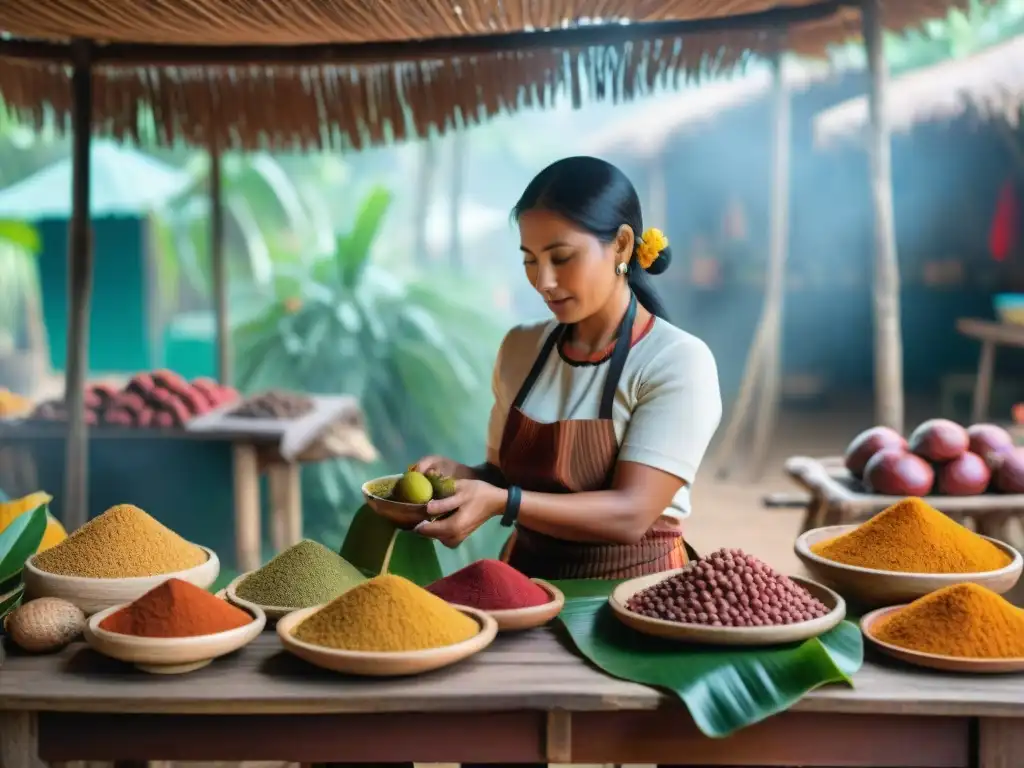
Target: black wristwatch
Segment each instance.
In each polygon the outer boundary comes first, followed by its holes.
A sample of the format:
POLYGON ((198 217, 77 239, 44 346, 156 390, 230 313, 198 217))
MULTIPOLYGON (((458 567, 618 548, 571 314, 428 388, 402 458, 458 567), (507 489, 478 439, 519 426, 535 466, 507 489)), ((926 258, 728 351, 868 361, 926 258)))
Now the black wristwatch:
POLYGON ((520 509, 522 494, 521 487, 513 485, 508 487, 507 492, 507 499, 504 513, 501 519, 501 526, 506 527, 511 527, 516 522, 520 509))

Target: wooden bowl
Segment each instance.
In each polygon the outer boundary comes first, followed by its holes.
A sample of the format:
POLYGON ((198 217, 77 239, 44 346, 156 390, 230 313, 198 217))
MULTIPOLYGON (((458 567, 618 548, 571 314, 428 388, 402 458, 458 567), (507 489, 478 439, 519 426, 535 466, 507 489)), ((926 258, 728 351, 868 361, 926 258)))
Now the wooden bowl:
POLYGON ((866 606, 881 606, 907 603, 941 588, 960 583, 973 583, 981 585, 999 594, 1004 594, 1014 587, 1021 575, 1024 559, 1016 549, 1000 541, 987 537, 983 537, 1011 556, 1011 563, 1005 567, 994 571, 970 574, 920 574, 878 570, 843 564, 821 557, 810 550, 814 544, 846 533, 858 527, 856 524, 824 527, 808 531, 797 538, 794 547, 796 554, 813 575, 836 589, 850 600, 866 606))
POLYGON ((903 609, 907 605, 897 605, 878 609, 863 616, 860 623, 862 633, 880 652, 912 665, 937 670, 966 673, 1004 673, 1024 671, 1024 658, 990 659, 986 658, 982 659, 955 657, 919 652, 882 642, 873 635, 873 630, 879 621, 899 610, 903 609))
POLYGON ((497 633, 497 622, 485 613, 465 607, 456 607, 463 613, 476 621, 480 627, 478 634, 468 640, 452 645, 416 651, 394 652, 345 651, 322 647, 300 641, 292 635, 292 631, 304 620, 324 606, 316 606, 292 612, 278 621, 276 629, 284 647, 291 653, 316 666, 333 671, 356 675, 380 677, 414 675, 445 667, 468 658, 490 645, 497 633))
POLYGON ((415 504, 396 501, 374 495, 369 491, 369 487, 380 483, 391 482, 392 486, 401 478, 403 474, 393 474, 370 480, 362 485, 362 493, 367 504, 375 513, 384 517, 400 528, 410 529, 419 523, 429 518, 427 511, 427 504, 415 504))
POLYGON ((227 599, 232 603, 245 609, 258 608, 263 611, 268 620, 277 620, 299 609, 293 606, 289 607, 277 606, 267 606, 249 601, 237 595, 236 590, 237 585, 243 580, 249 576, 252 572, 248 572, 242 574, 229 583, 223 591, 227 599))
POLYGON ((163 638, 139 637, 106 631, 98 626, 106 617, 127 605, 127 603, 108 608, 92 616, 88 621, 83 634, 88 645, 101 654, 122 661, 134 664, 138 669, 155 674, 180 674, 196 670, 208 665, 216 658, 240 649, 256 638, 265 627, 266 617, 259 608, 246 608, 254 618, 250 624, 218 634, 179 638, 163 638))
MULTIPOLYGON (((486 614, 495 620, 498 632, 508 632, 525 630, 542 626, 557 616, 564 606, 565 600, 564 594, 555 586, 541 579, 530 579, 549 593, 550 601, 541 605, 518 609, 494 610, 488 610, 476 609, 486 614)), ((464 609, 475 610, 466 606, 454 605, 461 610, 464 609)))
POLYGON ((87 615, 101 611, 107 608, 132 602, 168 579, 176 578, 206 589, 216 581, 220 568, 219 558, 213 550, 196 544, 209 556, 206 562, 187 570, 143 577, 119 578, 96 578, 56 575, 38 569, 34 564, 34 556, 26 561, 23 572, 23 580, 28 600, 48 596, 65 599, 81 608, 87 615))
POLYGON ((830 609, 829 613, 814 620, 785 625, 754 627, 715 627, 649 618, 627 610, 626 603, 633 595, 685 569, 676 569, 630 580, 618 585, 609 598, 609 604, 615 615, 622 623, 641 633, 666 639, 697 644, 729 646, 748 646, 777 645, 798 642, 822 635, 835 627, 846 617, 846 606, 842 597, 833 591, 815 582, 795 576, 790 577, 830 609))

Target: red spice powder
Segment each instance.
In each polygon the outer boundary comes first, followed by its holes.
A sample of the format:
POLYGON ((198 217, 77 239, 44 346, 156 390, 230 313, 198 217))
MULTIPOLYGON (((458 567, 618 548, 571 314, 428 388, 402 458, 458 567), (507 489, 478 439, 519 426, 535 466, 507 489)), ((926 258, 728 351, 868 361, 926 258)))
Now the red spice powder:
POLYGON ((506 610, 538 606, 550 602, 551 598, 547 591, 507 564, 497 560, 485 559, 473 563, 429 585, 427 590, 448 602, 482 610, 506 610))
POLYGON ((191 583, 175 578, 171 578, 148 592, 129 605, 110 615, 100 622, 100 628, 110 632, 145 637, 189 637, 219 633, 247 625, 254 620, 249 614, 191 583))

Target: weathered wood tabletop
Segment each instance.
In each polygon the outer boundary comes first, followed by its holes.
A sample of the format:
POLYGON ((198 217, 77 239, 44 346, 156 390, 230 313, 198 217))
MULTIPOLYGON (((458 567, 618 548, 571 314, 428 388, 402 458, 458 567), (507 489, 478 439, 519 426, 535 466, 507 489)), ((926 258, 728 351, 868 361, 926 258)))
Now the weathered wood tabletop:
POLYGON ((79 643, 52 657, 9 654, 0 670, 0 766, 14 768, 32 767, 37 735, 41 760, 286 760, 306 762, 497 762, 672 763, 689 765, 899 767, 906 768, 1009 768, 1024 751, 1024 676, 965 677, 918 671, 879 659, 867 662, 852 687, 833 685, 813 692, 789 711, 718 741, 702 736, 677 700, 644 686, 611 678, 582 661, 546 629, 500 638, 491 648, 465 663, 414 679, 355 679, 320 671, 282 652, 275 634, 267 632, 251 646, 198 672, 174 677, 150 676, 99 656, 79 643))

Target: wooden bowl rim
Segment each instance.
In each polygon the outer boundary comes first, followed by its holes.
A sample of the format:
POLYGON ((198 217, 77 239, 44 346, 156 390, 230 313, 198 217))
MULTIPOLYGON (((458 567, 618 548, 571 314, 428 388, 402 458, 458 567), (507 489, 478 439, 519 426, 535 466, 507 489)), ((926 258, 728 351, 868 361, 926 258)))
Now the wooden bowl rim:
POLYGON ((491 616, 499 622, 511 619, 528 617, 534 614, 540 614, 549 612, 554 604, 559 604, 559 613, 565 602, 565 597, 561 590, 543 579, 531 578, 530 581, 541 587, 549 594, 550 598, 547 602, 536 606, 514 609, 491 610, 475 608, 453 603, 449 604, 460 609, 474 610, 491 616))
POLYGON ((253 616, 253 621, 243 626, 217 633, 184 637, 143 637, 112 632, 101 628, 99 624, 109 615, 132 604, 128 602, 105 609, 91 616, 87 621, 87 629, 98 637, 110 643, 139 648, 165 648, 172 645, 181 648, 188 648, 207 644, 214 640, 222 642, 234 640, 254 631, 254 623, 259 625, 258 634, 266 625, 266 614, 258 606, 246 607, 236 606, 253 616))
POLYGON ((834 531, 834 535, 820 539, 833 538, 858 528, 861 524, 843 524, 845 525, 825 526, 809 530, 798 536, 794 544, 796 554, 823 566, 853 573, 891 578, 916 579, 924 578, 948 580, 955 583, 983 579, 995 579, 1021 571, 1024 566, 1024 558, 1018 550, 1006 542, 981 534, 975 534, 996 546, 1002 551, 1011 556, 1011 563, 997 570, 968 573, 921 573, 873 569, 845 564, 822 557, 811 550, 808 540, 812 535, 825 531, 834 531))
POLYGON ((231 581, 223 590, 228 601, 233 603, 243 608, 248 608, 252 607, 260 609, 270 617, 274 614, 279 618, 298 610, 302 610, 302 608, 291 606, 274 606, 259 604, 241 597, 237 595, 235 588, 240 582, 259 569, 255 569, 241 574, 231 581))
POLYGON ((1024 657, 986 658, 961 657, 927 653, 894 645, 880 640, 871 631, 876 623, 890 614, 906 608, 909 604, 894 605, 876 609, 864 615, 859 623, 862 634, 869 640, 880 648, 902 655, 941 662, 950 662, 980 669, 993 666, 1004 666, 1010 664, 1018 664, 1024 669, 1024 657))
MULTIPOLYGON (((624 601, 620 603, 615 595, 632 582, 653 577, 657 575, 662 577, 656 584, 687 569, 685 567, 627 580, 616 587, 608 598, 609 605, 616 614, 623 613, 654 626, 660 626, 669 629, 683 628, 697 630, 713 630, 717 632, 732 634, 736 637, 759 635, 772 630, 790 630, 818 622, 824 624, 835 619, 836 614, 842 615, 832 626, 837 626, 846 618, 846 603, 844 598, 834 590, 809 578, 798 576, 787 576, 806 590, 808 585, 824 593, 834 602, 834 606, 827 614, 812 620, 788 624, 748 627, 712 627, 708 625, 687 623, 647 617, 629 610, 624 601)), ((630 593, 630 597, 637 592, 641 590, 630 593)))
POLYGON ((372 661, 382 659, 393 660, 424 660, 439 656, 446 657, 456 651, 485 640, 485 646, 491 642, 497 634, 497 620, 484 612, 463 606, 451 606, 478 622, 479 631, 471 637, 457 643, 449 645, 413 651, 353 651, 337 649, 311 644, 298 639, 290 632, 307 618, 324 607, 326 604, 290 612, 277 622, 276 631, 282 642, 286 647, 290 644, 307 651, 341 659, 349 659, 357 661, 372 661))
POLYGON ((53 574, 36 567, 33 562, 38 553, 34 554, 25 561, 25 569, 31 572, 34 577, 49 580, 55 583, 64 583, 70 585, 82 582, 88 582, 98 584, 104 583, 112 585, 119 584, 129 587, 136 584, 140 585, 158 579, 180 578, 183 574, 188 574, 203 568, 209 568, 215 563, 219 569, 219 558, 215 551, 203 545, 187 542, 207 553, 207 561, 187 569, 161 574, 155 574, 148 576, 126 577, 102 577, 72 576, 60 574, 53 574))
POLYGON ((416 504, 404 502, 378 496, 369 492, 367 488, 370 484, 392 480, 396 481, 402 477, 404 473, 397 474, 391 474, 368 480, 362 485, 361 490, 365 497, 374 499, 374 500, 391 504, 404 508, 411 512, 414 511, 425 511, 427 503, 416 504))

